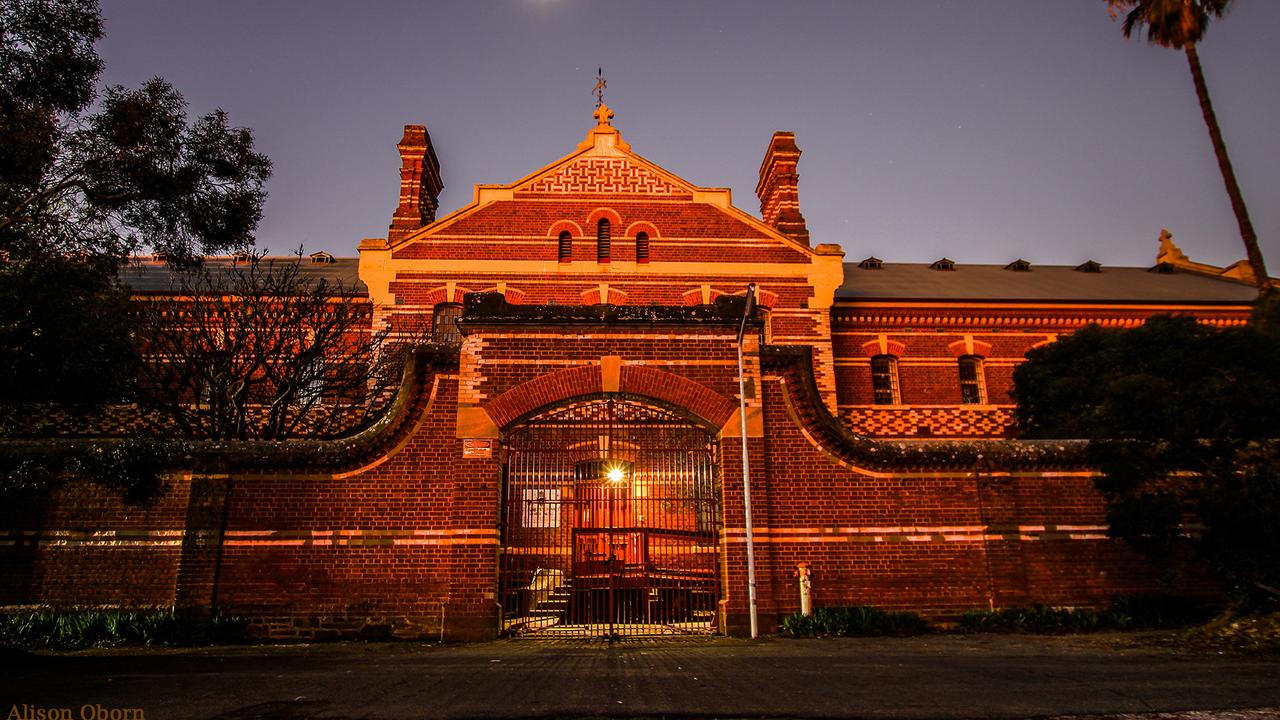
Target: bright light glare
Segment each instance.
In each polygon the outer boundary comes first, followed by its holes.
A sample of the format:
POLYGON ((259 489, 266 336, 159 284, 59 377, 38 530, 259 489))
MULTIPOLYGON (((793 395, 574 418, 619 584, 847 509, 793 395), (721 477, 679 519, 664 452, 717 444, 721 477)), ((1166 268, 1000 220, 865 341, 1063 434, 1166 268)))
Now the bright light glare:
POLYGON ((622 468, 616 466, 608 469, 607 474, 608 480, 612 483, 621 483, 624 478, 624 472, 622 468))

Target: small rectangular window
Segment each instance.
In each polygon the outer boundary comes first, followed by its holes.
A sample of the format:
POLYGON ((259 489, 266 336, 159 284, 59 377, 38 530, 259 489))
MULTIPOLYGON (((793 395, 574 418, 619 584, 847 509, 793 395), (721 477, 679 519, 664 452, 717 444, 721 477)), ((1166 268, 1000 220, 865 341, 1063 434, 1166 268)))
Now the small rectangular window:
POLYGON ((871 363, 874 398, 874 403, 878 405, 888 405, 899 404, 899 385, 896 358, 886 355, 880 355, 872 358, 871 363))
POLYGON ((561 524, 561 491, 557 489, 523 489, 521 525, 527 528, 558 528, 561 524))
POLYGON ((597 261, 600 263, 606 263, 610 262, 611 250, 611 230, 609 220, 605 219, 600 219, 597 224, 597 261))
POLYGON ((558 240, 558 258, 560 262, 572 262, 572 237, 568 230, 560 233, 558 240))
POLYGON ((959 371, 961 395, 963 404, 985 404, 985 387, 982 369, 982 361, 980 357, 971 355, 959 357, 959 371))
POLYGON ((437 304, 433 312, 433 341, 439 343, 456 343, 461 341, 461 334, 456 324, 462 313, 462 305, 454 303, 437 304))

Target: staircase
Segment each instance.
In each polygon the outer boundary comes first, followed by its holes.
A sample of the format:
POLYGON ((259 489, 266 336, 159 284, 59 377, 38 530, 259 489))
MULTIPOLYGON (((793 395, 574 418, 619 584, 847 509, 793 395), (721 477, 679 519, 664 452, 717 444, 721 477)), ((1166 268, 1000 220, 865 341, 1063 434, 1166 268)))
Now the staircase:
POLYGON ((569 605, 572 588, 572 579, 568 578, 533 607, 530 612, 531 624, 537 627, 543 627, 561 622, 565 619, 569 605), (554 620, 544 624, 543 620, 554 620))

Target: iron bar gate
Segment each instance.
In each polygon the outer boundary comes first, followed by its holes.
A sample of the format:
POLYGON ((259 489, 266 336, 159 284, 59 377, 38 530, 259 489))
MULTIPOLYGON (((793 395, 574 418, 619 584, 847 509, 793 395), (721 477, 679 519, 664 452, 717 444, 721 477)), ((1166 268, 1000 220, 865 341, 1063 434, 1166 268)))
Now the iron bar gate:
POLYGON ((718 631, 720 500, 717 441, 710 433, 670 411, 617 397, 575 404, 531 419, 509 434, 506 440, 499 584, 505 633, 590 637, 698 633, 718 631))

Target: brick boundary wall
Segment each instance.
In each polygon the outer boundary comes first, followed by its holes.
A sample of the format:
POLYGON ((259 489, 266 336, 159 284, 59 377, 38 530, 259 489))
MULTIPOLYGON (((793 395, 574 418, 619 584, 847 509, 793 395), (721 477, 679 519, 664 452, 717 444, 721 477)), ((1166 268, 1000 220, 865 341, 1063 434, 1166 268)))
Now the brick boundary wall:
MULTIPOLYGON (((180 449, 188 467, 152 505, 132 508, 94 485, 72 485, 20 498, 0 512, 0 572, 6 605, 177 607, 196 615, 216 611, 249 616, 255 632, 265 637, 307 639, 344 636, 479 639, 496 636, 501 452, 485 457, 466 456, 458 422, 465 377, 474 378, 473 398, 494 424, 496 437, 528 413, 611 391, 651 397, 665 406, 682 405, 735 439, 721 442, 723 497, 723 628, 732 635, 746 633, 745 544, 736 413, 735 305, 625 309, 469 306, 462 352, 419 354, 390 413, 371 429, 345 440, 274 443, 186 443, 180 449)), ((812 348, 748 343, 749 432, 761 619, 766 633, 799 604, 793 573, 798 562, 811 563, 818 604, 870 604, 947 618, 969 609, 1028 604, 1099 606, 1111 595, 1158 590, 1152 569, 1107 536, 1102 506, 1078 442, 962 441, 876 441, 852 434, 825 406, 813 373, 812 348)), ((66 441, 6 441, 0 451, 10 455, 85 446, 66 441)))

